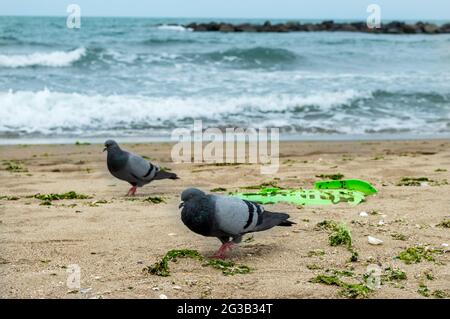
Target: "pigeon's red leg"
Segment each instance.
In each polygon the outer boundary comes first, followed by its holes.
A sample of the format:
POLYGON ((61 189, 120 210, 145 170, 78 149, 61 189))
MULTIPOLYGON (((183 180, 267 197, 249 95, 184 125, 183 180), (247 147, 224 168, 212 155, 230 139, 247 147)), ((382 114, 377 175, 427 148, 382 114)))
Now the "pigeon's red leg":
POLYGON ((212 257, 212 258, 221 259, 225 259, 225 254, 227 250, 231 250, 234 245, 235 244, 231 241, 224 243, 219 249, 212 257))
POLYGON ((129 190, 127 194, 127 196, 130 196, 135 195, 137 187, 138 186, 132 186, 129 190))

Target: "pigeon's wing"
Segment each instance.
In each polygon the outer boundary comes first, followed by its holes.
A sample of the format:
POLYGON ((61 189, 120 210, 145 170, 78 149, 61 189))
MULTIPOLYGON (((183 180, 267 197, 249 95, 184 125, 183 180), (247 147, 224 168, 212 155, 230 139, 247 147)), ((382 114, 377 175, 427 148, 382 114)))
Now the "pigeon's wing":
POLYGON ((160 170, 159 167, 147 161, 140 156, 130 153, 129 152, 129 157, 126 165, 125 170, 130 176, 134 178, 136 183, 140 184, 144 184, 149 182, 155 177, 156 173, 160 170))
POLYGON ((243 234, 254 231, 264 211, 263 207, 255 203, 244 200, 234 197, 227 196, 209 195, 214 202, 214 206, 215 210, 214 215, 215 226, 222 231, 233 236, 237 236, 243 234))
POLYGON ((281 213, 265 211, 263 207, 256 203, 244 200, 234 197, 210 195, 214 201, 215 212, 214 216, 215 222, 215 226, 219 229, 233 236, 241 235, 246 233, 263 231, 278 226, 290 226, 296 223, 288 220, 290 216, 285 213, 281 213))

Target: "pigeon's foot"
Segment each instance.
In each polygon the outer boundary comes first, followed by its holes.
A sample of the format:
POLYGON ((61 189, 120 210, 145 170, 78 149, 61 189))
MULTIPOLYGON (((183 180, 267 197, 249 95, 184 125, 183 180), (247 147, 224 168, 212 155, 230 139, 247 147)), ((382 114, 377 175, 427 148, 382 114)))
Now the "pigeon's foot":
POLYGON ((212 258, 217 259, 224 259, 226 258, 225 254, 227 250, 232 250, 232 248, 234 245, 235 244, 231 241, 224 243, 219 249, 212 257, 212 258))
POLYGON ((134 196, 136 192, 137 188, 137 186, 134 186, 130 188, 127 194, 127 196, 134 196))

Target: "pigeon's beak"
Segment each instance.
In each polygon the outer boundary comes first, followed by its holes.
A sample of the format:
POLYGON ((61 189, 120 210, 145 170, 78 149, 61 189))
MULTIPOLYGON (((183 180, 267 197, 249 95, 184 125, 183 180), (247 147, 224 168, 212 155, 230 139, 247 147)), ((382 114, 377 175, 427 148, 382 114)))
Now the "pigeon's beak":
POLYGON ((107 149, 107 148, 106 146, 103 150, 104 153, 107 149))
POLYGON ((184 208, 184 202, 182 202, 179 204, 179 208, 180 210, 183 206, 184 208))

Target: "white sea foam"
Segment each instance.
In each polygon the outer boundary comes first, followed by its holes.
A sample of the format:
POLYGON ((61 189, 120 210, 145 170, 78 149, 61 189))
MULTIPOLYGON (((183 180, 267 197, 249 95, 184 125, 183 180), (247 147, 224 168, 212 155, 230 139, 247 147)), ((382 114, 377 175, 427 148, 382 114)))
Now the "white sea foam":
MULTIPOLYGON (((368 129, 376 131, 388 127, 392 129, 406 130, 428 125, 421 119, 405 121, 400 118, 378 118, 368 121, 365 116, 342 114, 333 108, 351 103, 355 99, 367 97, 367 93, 361 93, 351 90, 339 92, 319 92, 306 96, 277 95, 273 94, 258 96, 247 95, 238 97, 212 96, 202 97, 151 97, 136 95, 86 95, 75 93, 52 92, 46 89, 38 92, 24 91, 0 92, 0 132, 16 132, 52 134, 62 134, 66 131, 93 134, 110 130, 139 130, 139 128, 157 127, 169 129, 183 124, 179 121, 188 118, 201 118, 221 126, 239 123, 245 126, 288 127, 299 127, 306 132, 320 132, 320 130, 336 130, 345 134, 364 134, 368 129), (299 106, 315 106, 314 111, 293 111, 299 106)), ((432 131, 439 128, 429 127, 432 131)))
POLYGON ((192 29, 190 28, 186 28, 182 26, 178 25, 168 25, 164 24, 157 27, 159 30, 176 31, 181 32, 188 31, 192 31, 192 29))
POLYGON ((29 54, 23 55, 0 55, 0 67, 6 67, 13 68, 35 66, 62 67, 68 66, 77 61, 84 56, 86 52, 85 48, 80 48, 70 51, 37 52, 29 54))

